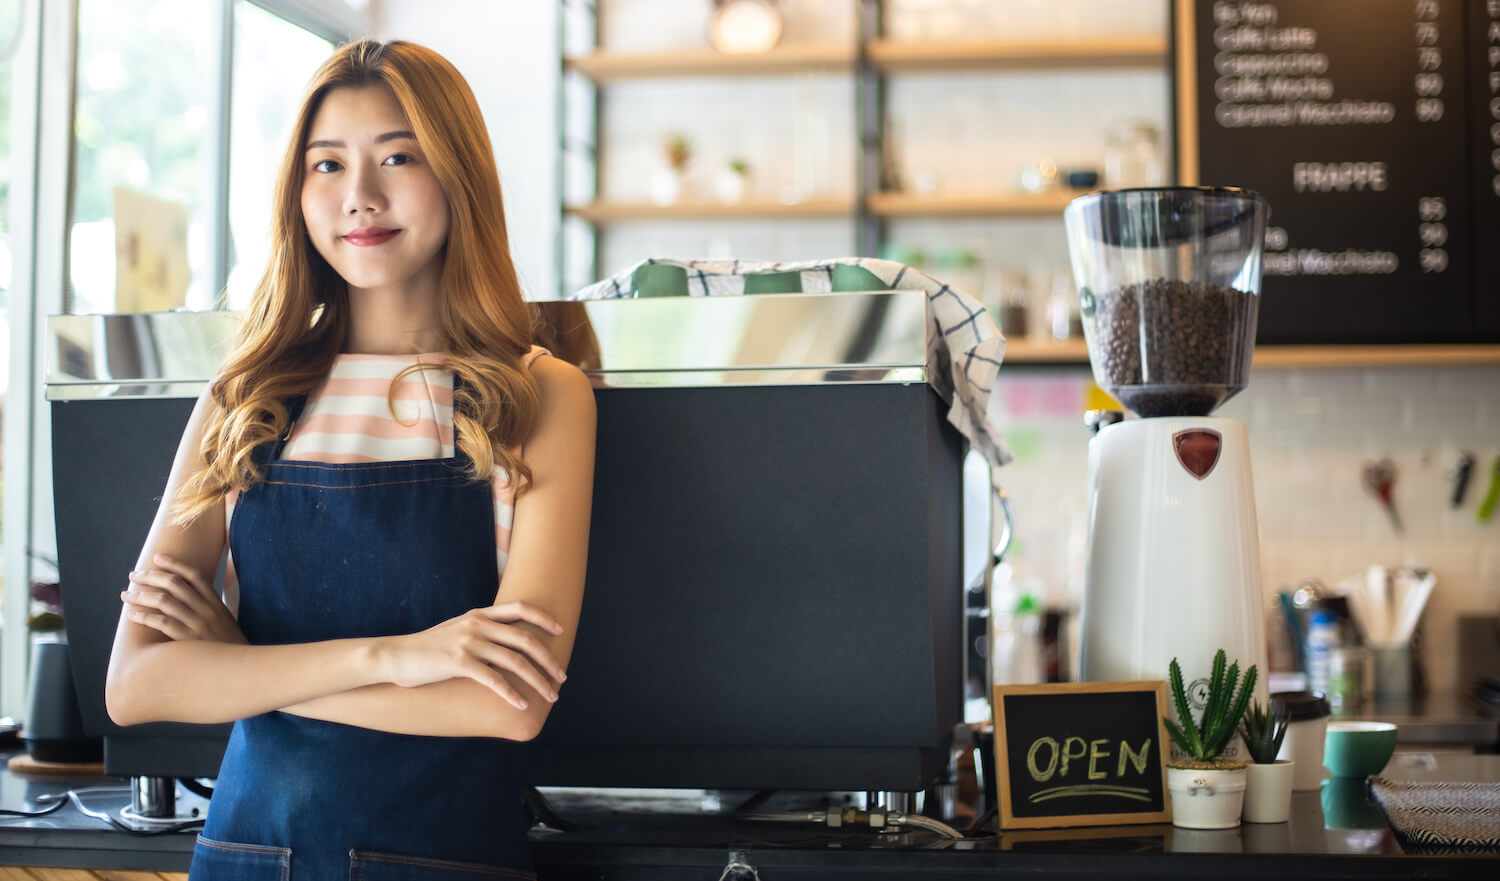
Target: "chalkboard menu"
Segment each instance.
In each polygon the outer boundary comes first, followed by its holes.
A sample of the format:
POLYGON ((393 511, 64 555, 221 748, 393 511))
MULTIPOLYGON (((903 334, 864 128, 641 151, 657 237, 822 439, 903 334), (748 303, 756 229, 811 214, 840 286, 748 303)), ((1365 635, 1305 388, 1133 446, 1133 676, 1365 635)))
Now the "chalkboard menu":
POLYGON ((1500 339, 1500 310, 1496 310, 1500 196, 1495 187, 1500 139, 1494 29, 1500 0, 1178 0, 1174 36, 1178 65, 1179 150, 1184 182, 1246 187, 1264 195, 1271 205, 1258 335, 1261 342, 1458 342, 1500 339))
POLYGON ((994 693, 996 768, 1002 829, 1151 823, 1171 820, 1165 781, 1165 682, 1147 681, 995 686, 994 693))

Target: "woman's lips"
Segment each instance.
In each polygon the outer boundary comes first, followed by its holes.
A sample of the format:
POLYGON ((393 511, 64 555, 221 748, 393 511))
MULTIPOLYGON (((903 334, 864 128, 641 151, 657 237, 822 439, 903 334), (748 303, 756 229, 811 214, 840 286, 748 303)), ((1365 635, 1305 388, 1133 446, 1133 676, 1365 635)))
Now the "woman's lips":
POLYGON ((369 228, 352 231, 344 236, 345 240, 354 245, 362 247, 373 246, 381 244, 398 234, 401 230, 395 229, 369 228))

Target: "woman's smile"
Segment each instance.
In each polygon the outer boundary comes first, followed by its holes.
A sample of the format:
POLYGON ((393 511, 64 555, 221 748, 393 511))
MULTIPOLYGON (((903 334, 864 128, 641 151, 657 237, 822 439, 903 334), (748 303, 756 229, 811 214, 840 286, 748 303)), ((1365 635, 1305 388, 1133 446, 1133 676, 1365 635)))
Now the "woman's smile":
POLYGON ((344 236, 345 240, 350 244, 360 247, 370 247, 384 244, 402 231, 398 229, 389 229, 377 227, 366 227, 354 230, 344 236))

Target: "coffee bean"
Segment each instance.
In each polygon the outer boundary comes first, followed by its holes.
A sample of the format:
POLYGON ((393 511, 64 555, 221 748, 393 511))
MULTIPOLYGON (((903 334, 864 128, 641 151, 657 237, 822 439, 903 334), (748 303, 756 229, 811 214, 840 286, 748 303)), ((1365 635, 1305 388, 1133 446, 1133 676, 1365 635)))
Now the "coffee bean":
POLYGON ((1176 280, 1156 279, 1097 294, 1094 321, 1094 349, 1104 381, 1101 385, 1126 407, 1139 416, 1206 416, 1246 385, 1258 303, 1258 296, 1227 286, 1176 280))

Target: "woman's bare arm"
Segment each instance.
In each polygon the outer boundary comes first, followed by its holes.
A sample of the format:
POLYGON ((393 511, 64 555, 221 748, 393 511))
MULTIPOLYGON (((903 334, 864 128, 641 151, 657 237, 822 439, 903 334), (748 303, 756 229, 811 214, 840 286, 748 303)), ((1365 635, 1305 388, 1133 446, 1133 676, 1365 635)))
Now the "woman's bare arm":
MULTIPOLYGON (((223 549, 224 509, 217 505, 186 526, 170 523, 169 508, 179 486, 202 465, 199 446, 205 414, 212 405, 205 394, 198 403, 184 433, 160 507, 138 562, 133 593, 149 595, 160 611, 143 604, 128 604, 123 608, 107 678, 106 697, 110 714, 120 725, 162 720, 197 722, 227 721, 350 691, 352 703, 361 704, 370 687, 385 683, 396 693, 415 694, 433 686, 433 692, 418 699, 422 705, 453 691, 459 680, 473 684, 474 703, 485 706, 481 719, 469 714, 465 727, 486 726, 476 733, 521 739, 534 729, 535 702, 529 712, 511 704, 526 705, 516 688, 522 677, 499 672, 508 664, 544 684, 534 671, 515 664, 529 652, 537 667, 549 670, 555 667, 547 653, 515 641, 551 629, 550 617, 520 604, 482 609, 423 633, 399 637, 341 640, 296 645, 256 646, 204 638, 173 639, 163 632, 163 622, 171 618, 170 592, 153 588, 152 579, 171 579, 181 592, 183 579, 170 572, 213 573, 223 549), (165 570, 157 555, 171 557, 173 570, 165 570), (515 621, 532 620, 523 631, 515 621)), ((425 705, 410 708, 425 713, 425 705)))

